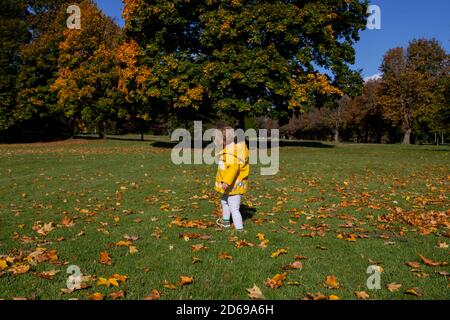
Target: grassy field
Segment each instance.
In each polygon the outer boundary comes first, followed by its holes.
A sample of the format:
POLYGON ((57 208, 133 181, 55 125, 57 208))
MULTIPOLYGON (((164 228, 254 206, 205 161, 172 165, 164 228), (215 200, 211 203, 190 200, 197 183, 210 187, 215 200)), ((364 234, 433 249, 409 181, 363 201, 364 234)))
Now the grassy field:
POLYGON ((450 147, 394 146, 295 144, 282 148, 280 173, 272 177, 260 176, 257 166, 252 167, 251 190, 243 202, 247 205, 244 235, 215 228, 214 222, 218 209, 218 198, 212 190, 215 166, 174 166, 170 160, 170 148, 165 143, 107 140, 70 140, 56 144, 0 145, 0 298, 65 299, 111 298, 109 294, 123 291, 126 299, 142 299, 151 293, 164 299, 249 299, 247 289, 257 285, 267 299, 302 299, 322 293, 326 298, 357 299, 356 292, 371 299, 446 299, 450 298, 449 275, 449 227, 450 147), (65 293, 68 265, 78 265, 85 277, 87 288, 65 293), (381 290, 368 290, 366 268, 377 264, 381 269, 381 290), (277 289, 266 285, 266 279, 285 273, 286 278, 277 289), (115 283, 113 274, 126 275, 126 281, 115 283), (387 288, 392 283, 402 284, 397 290, 387 288), (336 276, 336 281, 325 281, 327 276, 336 276), (281 248, 278 258, 271 255, 281 248))

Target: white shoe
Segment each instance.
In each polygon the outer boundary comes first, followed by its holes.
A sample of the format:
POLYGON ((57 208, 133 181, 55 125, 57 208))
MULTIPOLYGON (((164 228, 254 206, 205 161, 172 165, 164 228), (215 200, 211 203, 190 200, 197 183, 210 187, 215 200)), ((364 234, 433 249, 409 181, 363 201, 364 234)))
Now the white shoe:
POLYGON ((226 225, 223 223, 223 219, 219 218, 216 220, 216 224, 220 227, 225 228, 229 228, 231 227, 231 223, 226 225))

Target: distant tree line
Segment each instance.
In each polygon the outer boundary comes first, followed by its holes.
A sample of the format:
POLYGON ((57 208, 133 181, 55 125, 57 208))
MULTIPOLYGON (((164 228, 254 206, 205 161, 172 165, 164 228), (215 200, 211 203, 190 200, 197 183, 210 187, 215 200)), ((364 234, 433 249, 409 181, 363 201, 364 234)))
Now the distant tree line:
POLYGON ((0 69, 0 140, 6 141, 54 139, 68 137, 81 133, 95 133, 101 138, 107 134, 146 133, 167 134, 176 127, 190 127, 193 120, 202 120, 211 126, 220 121, 242 127, 279 128, 286 138, 334 140, 374 143, 389 143, 434 142, 437 136, 448 137, 449 109, 449 56, 436 40, 414 40, 407 49, 397 48, 387 52, 381 67, 382 79, 363 83, 360 72, 350 69, 355 60, 354 44, 365 27, 367 18, 367 1, 349 0, 270 1, 266 0, 175 0, 159 1, 123 0, 125 27, 121 28, 111 19, 103 14, 92 0, 73 1, 81 8, 81 30, 67 29, 67 2, 62 0, 2 0, 0 4, 0 69), (329 76, 318 69, 329 69, 329 76))

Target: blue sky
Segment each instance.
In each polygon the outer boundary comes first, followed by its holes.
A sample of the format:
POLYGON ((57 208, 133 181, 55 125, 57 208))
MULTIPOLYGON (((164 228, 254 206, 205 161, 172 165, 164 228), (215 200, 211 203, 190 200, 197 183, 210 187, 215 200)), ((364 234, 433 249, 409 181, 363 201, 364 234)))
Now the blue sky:
MULTIPOLYGON (((421 37, 438 39, 447 51, 450 51, 450 0, 372 0, 370 4, 377 5, 381 8, 381 30, 367 30, 362 32, 360 41, 356 44, 355 48, 357 53, 355 69, 363 69, 363 76, 368 77, 378 73, 378 69, 384 54, 388 49, 398 46, 406 46, 410 40, 421 37)), ((123 5, 121 0, 95 0, 106 14, 115 18, 120 25, 124 25, 121 16, 123 5)))

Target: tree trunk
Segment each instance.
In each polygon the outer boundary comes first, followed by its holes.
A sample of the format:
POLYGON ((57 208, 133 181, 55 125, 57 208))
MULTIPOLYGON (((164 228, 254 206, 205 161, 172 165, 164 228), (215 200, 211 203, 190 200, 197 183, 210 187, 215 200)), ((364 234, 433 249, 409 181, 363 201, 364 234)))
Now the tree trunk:
POLYGON ((142 130, 141 135, 141 141, 144 141, 144 133, 142 130))
POLYGON ((334 142, 339 143, 339 131, 337 128, 334 133, 334 142))
POLYGON ((412 129, 411 130, 410 128, 406 130, 403 141, 403 144, 408 145, 412 144, 411 143, 411 139, 412 129))
POLYGON ((241 112, 238 112, 236 116, 236 121, 235 130, 237 129, 241 129, 245 131, 245 113, 241 112))
POLYGON ((99 138, 102 139, 106 139, 106 132, 105 134, 106 125, 104 121, 101 121, 98 125, 99 138))

